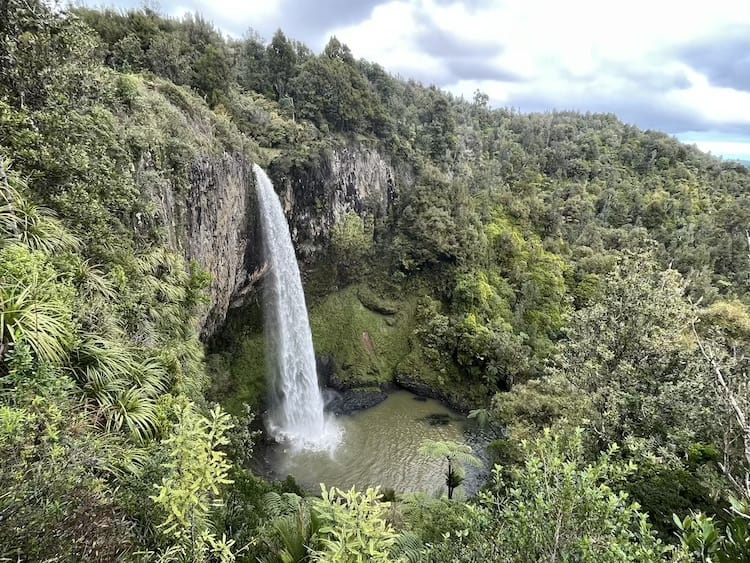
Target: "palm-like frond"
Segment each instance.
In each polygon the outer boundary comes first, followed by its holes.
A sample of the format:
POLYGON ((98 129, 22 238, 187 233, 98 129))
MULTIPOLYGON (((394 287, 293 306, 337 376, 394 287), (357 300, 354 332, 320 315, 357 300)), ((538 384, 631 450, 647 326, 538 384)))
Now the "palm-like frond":
POLYGON ((291 493, 279 494, 275 492, 270 492, 263 496, 263 507, 271 518, 271 525, 277 537, 278 545, 271 546, 278 556, 273 560, 285 563, 299 563, 309 559, 309 545, 313 530, 310 511, 302 499, 298 496, 291 493))
POLYGON ((85 334, 80 343, 73 353, 73 364, 79 383, 85 385, 93 375, 95 380, 112 383, 129 381, 138 366, 135 356, 123 345, 117 341, 107 340, 95 334, 85 334))
POLYGON ((155 357, 146 355, 143 351, 130 348, 115 340, 107 340, 93 334, 84 335, 80 344, 74 352, 74 368, 78 375, 79 383, 85 384, 100 381, 129 387, 135 386, 143 390, 147 397, 155 397, 167 391, 169 386, 169 376, 161 360, 155 357))
POLYGON ((138 364, 137 370, 132 375, 134 381, 148 396, 155 397, 168 391, 169 387, 169 376, 163 365, 158 358, 152 357, 148 357, 138 364))
POLYGON ((21 242, 33 250, 42 250, 50 253, 75 249, 80 246, 80 240, 69 232, 56 217, 53 211, 46 208, 37 206, 23 195, 26 186, 22 179, 13 174, 9 174, 10 162, 5 159, 0 165, 0 246, 5 246, 9 243, 21 242))
POLYGON ((304 514, 298 513, 297 514, 280 518, 274 521, 273 526, 281 541, 283 548, 279 550, 278 554, 283 563, 300 563, 308 560, 311 533, 309 519, 305 519, 304 514))
POLYGON ((0 341, 5 345, 24 340, 40 360, 54 364, 61 364, 67 355, 72 337, 72 327, 70 321, 70 312, 64 301, 40 300, 35 296, 39 287, 51 282, 51 280, 45 280, 26 285, 18 283, 7 286, 0 285, 0 341))
POLYGON ((128 333, 133 344, 139 346, 151 347, 156 344, 159 336, 159 331, 151 317, 144 307, 132 306, 125 311, 122 318, 124 330, 128 333))
POLYGON ((88 260, 78 260, 73 273, 73 281, 78 289, 80 295, 85 298, 90 298, 96 295, 100 295, 108 299, 114 300, 117 296, 112 281, 106 273, 102 270, 100 266, 93 264, 88 260))
POLYGON ((137 260, 137 269, 144 279, 144 283, 147 289, 155 298, 158 303, 182 303, 188 297, 186 288, 189 277, 184 261, 180 256, 173 254, 162 248, 155 248, 139 256, 137 260))
POLYGON ((0 247, 1 247, 20 242, 20 232, 18 226, 17 216, 14 211, 14 205, 8 202, 0 202, 0 247))
POLYGON ((135 439, 144 442, 155 435, 156 427, 155 401, 146 395, 142 388, 133 387, 118 392, 111 401, 106 402, 102 407, 101 411, 106 421, 106 428, 111 431, 116 431, 126 428, 135 439))
POLYGON ((84 382, 81 388, 85 396, 93 400, 100 406, 112 403, 115 399, 118 392, 122 386, 122 381, 108 378, 106 373, 99 370, 92 366, 87 366, 80 372, 84 377, 84 382))
POLYGON ((16 215, 16 227, 19 240, 34 250, 41 250, 51 253, 75 249, 80 246, 80 240, 66 230, 51 210, 37 206, 21 196, 16 202, 13 210, 16 215))
POLYGON ((0 176, 2 177, 0 183, 0 246, 6 246, 7 244, 20 241, 20 229, 18 223, 19 218, 15 210, 15 203, 21 199, 20 193, 10 184, 6 171, 11 167, 9 161, 5 160, 0 163, 0 176))
POLYGON ((85 336, 73 355, 76 378, 83 393, 95 403, 107 429, 115 431, 126 430, 139 441, 145 441, 154 435, 156 426, 155 399, 169 388, 168 374, 161 363, 157 358, 147 356, 141 359, 143 353, 128 347, 117 341, 109 341, 90 334, 85 336))
POLYGON ((446 458, 453 462, 472 465, 479 467, 482 465, 481 461, 472 454, 472 448, 465 444, 449 441, 424 440, 418 451, 423 455, 434 458, 446 458))
POLYGON ((149 454, 144 448, 129 443, 124 440, 116 440, 111 437, 107 440, 103 440, 100 447, 102 454, 98 462, 98 468, 105 472, 110 474, 117 479, 121 479, 127 475, 139 474, 146 462, 149 454))
POLYGON ((112 300, 100 295, 93 295, 89 297, 85 297, 79 294, 76 300, 76 318, 82 330, 88 333, 97 333, 110 340, 125 340, 126 336, 123 326, 122 320, 116 311, 112 300))

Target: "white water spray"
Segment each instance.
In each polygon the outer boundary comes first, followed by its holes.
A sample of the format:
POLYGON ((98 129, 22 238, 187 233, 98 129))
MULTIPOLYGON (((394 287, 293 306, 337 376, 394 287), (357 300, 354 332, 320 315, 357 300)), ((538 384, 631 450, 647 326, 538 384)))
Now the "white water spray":
POLYGON ((340 439, 340 430, 324 413, 324 403, 318 383, 313 345, 299 269, 287 223, 280 201, 269 178, 258 165, 253 165, 257 181, 263 243, 265 256, 270 268, 264 283, 264 326, 266 345, 266 364, 269 377, 271 408, 268 423, 270 432, 279 440, 303 449, 332 450, 340 439))

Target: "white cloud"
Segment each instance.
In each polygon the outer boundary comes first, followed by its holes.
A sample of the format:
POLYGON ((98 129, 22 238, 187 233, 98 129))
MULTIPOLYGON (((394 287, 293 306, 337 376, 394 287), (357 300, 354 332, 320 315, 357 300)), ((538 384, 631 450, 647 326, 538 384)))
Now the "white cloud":
POLYGON ((696 141, 695 143, 702 151, 710 152, 715 155, 722 155, 727 158, 736 158, 750 160, 750 142, 732 142, 710 141, 696 141))
POLYGON ((701 150, 730 159, 735 159, 750 160, 750 140, 739 138, 713 131, 711 132, 703 132, 689 131, 676 136, 681 141, 690 144, 694 144, 701 150))
POLYGON ((272 22, 281 18, 281 0, 188 0, 188 4, 174 4, 170 6, 165 3, 164 9, 169 15, 179 17, 189 13, 200 13, 215 24, 225 33, 232 36, 238 36, 245 32, 249 27, 259 28, 267 22, 272 22))
POLYGON ((330 30, 332 34, 352 48, 356 56, 377 62, 392 72, 400 74, 405 77, 439 75, 441 71, 440 61, 418 50, 414 42, 415 32, 419 27, 418 10, 412 3, 405 1, 393 1, 375 7, 368 20, 356 25, 330 30))
MULTIPOLYGON (((750 125, 750 93, 712 86, 706 78, 674 58, 675 50, 691 41, 713 37, 740 26, 750 27, 750 3, 746 0, 716 0, 709 4, 686 5, 682 0, 632 0, 628 2, 603 2, 599 0, 572 0, 561 2, 544 0, 482 2, 472 7, 463 2, 439 3, 434 0, 399 0, 377 7, 368 19, 359 24, 333 30, 357 55, 379 62, 393 72, 406 76, 431 77, 440 85, 467 98, 478 88, 488 93, 494 104, 523 106, 533 100, 535 108, 546 103, 547 107, 607 110, 619 113, 618 108, 627 105, 634 116, 640 103, 646 114, 653 116, 661 108, 672 115, 679 113, 688 121, 692 115, 706 125, 750 125), (494 45, 500 54, 493 61, 499 72, 513 73, 521 79, 514 82, 462 76, 451 79, 441 58, 420 51, 415 38, 420 30, 432 27, 456 36, 462 41, 494 45)), ((638 123, 645 127, 660 127, 664 124, 638 123)))
POLYGON ((196 0, 196 7, 207 13, 212 13, 223 19, 234 21, 243 20, 250 21, 267 19, 279 16, 280 0, 223 0, 219 1, 205 0, 196 0))
POLYGON ((690 70, 691 87, 684 89, 671 91, 666 94, 668 101, 681 106, 687 111, 693 111, 704 118, 707 122, 719 124, 724 123, 732 123, 736 125, 750 125, 750 93, 724 87, 718 87, 711 85, 706 77, 699 73, 690 70))

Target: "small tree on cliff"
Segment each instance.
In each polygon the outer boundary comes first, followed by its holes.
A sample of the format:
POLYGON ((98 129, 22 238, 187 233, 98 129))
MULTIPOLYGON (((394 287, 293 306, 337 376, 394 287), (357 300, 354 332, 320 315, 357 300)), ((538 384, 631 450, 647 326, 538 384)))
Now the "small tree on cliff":
POLYGON ((472 450, 470 446, 450 441, 444 441, 424 440, 418 451, 421 454, 436 459, 447 459, 446 482, 448 490, 448 498, 452 500, 454 490, 463 483, 465 476, 464 466, 468 464, 473 465, 478 467, 482 465, 481 461, 472 454, 472 450))

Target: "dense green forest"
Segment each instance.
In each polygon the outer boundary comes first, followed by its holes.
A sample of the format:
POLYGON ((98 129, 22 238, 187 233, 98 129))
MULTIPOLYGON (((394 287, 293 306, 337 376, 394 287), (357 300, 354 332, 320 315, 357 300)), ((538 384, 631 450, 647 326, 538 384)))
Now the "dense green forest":
MULTIPOLYGON (((750 300, 750 170, 739 163, 723 162, 664 134, 624 124, 613 115, 560 112, 529 114, 489 107, 486 94, 460 100, 434 87, 395 78, 375 63, 357 59, 334 37, 319 55, 278 31, 268 43, 250 31, 243 40, 226 38, 200 16, 170 19, 148 9, 127 12, 53 9, 40 0, 8 0, 0 10, 0 560, 25 561, 750 561, 750 300), (385 388, 394 382, 428 391, 475 417, 494 438, 488 450, 494 466, 486 486, 470 500, 331 488, 310 496, 292 481, 268 482, 248 470, 265 397, 257 304, 235 310, 209 342, 201 341, 201 320, 209 306, 210 277, 198 263, 185 260, 158 219, 152 194, 165 186, 180 195, 189 188, 196 161, 229 155, 263 165, 273 178, 319 178, 327 154, 346 147, 377 151, 398 174, 388 213, 347 213, 337 221, 323 247, 303 259, 316 350, 335 364, 340 385, 353 389, 385 388), (361 354, 356 342, 368 330, 380 355, 361 354)), ((471 461, 470 453, 438 444, 437 457, 471 461)), ((313 192, 300 205, 321 207, 313 192)), ((446 476, 451 493, 462 476, 446 476)))

